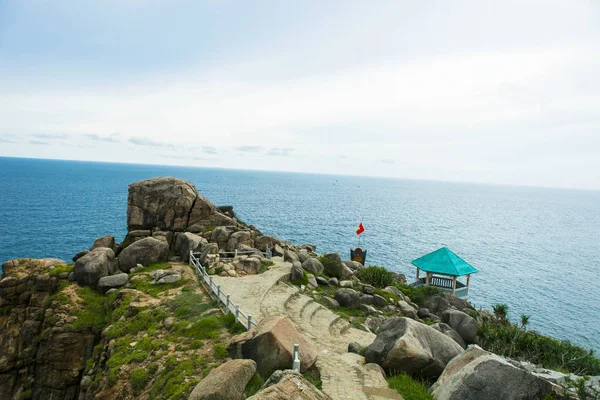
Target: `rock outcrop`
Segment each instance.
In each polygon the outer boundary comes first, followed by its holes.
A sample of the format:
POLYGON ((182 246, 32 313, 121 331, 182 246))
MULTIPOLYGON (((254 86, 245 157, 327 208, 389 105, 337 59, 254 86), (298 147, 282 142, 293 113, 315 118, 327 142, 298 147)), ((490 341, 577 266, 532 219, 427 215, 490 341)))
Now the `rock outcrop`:
POLYGON ((468 350, 452 360, 447 366, 443 373, 432 387, 431 391, 435 400, 449 400, 453 399, 470 400, 515 400, 540 399, 553 391, 553 385, 549 382, 533 375, 523 368, 518 367, 498 356, 483 350, 477 346, 470 346, 468 350))
POLYGON ((122 250, 119 256, 119 267, 123 272, 128 272, 138 264, 147 265, 168 260, 169 248, 168 242, 151 237, 147 237, 132 244, 122 250))
POLYGON ((278 400, 283 399, 306 400, 331 400, 331 398, 319 390, 310 383, 298 372, 290 370, 279 371, 274 372, 258 393, 248 398, 248 400, 278 400))
POLYGON ((426 325, 408 318, 401 317, 388 319, 380 326, 378 334, 374 342, 367 348, 365 357, 367 362, 380 364, 383 368, 434 378, 438 378, 450 360, 463 352, 463 348, 450 338, 442 333, 426 325))
POLYGON ((194 389, 187 400, 243 400, 246 398, 244 394, 245 387, 256 372, 256 363, 251 360, 231 360, 211 371, 194 389))
POLYGON ((242 358, 255 360, 257 364, 257 369, 261 376, 268 376, 275 370, 291 368, 294 344, 300 344, 300 350, 301 372, 307 371, 315 363, 317 356, 317 352, 312 346, 294 327, 288 318, 283 316, 266 317, 254 328, 249 331, 233 337, 228 346, 228 350, 232 358, 242 358))
POLYGON ((96 287, 99 280, 103 277, 111 275, 116 272, 116 267, 114 263, 114 253, 112 249, 104 247, 98 247, 77 260, 73 271, 77 283, 82 286, 87 286, 96 287))
POLYGON ((477 344, 478 342, 477 331, 478 325, 476 320, 462 311, 454 310, 447 310, 442 313, 441 320, 444 323, 448 325, 459 334, 466 344, 477 344))

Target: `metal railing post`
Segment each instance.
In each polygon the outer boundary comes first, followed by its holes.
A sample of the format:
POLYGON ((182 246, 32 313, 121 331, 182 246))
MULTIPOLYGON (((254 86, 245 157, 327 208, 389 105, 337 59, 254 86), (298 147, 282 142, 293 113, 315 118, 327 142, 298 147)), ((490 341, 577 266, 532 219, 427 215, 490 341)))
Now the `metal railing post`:
POLYGON ((230 305, 230 296, 228 293, 226 296, 226 303, 227 313, 231 312, 230 311, 229 307, 230 305))
POLYGON ((252 316, 250 315, 248 315, 247 320, 248 318, 247 325, 247 330, 250 330, 252 327, 252 316))
POLYGON ((221 292, 220 285, 217 285, 217 299, 219 304, 221 303, 221 299, 220 296, 221 292))
POLYGON ((236 308, 235 314, 235 318, 236 322, 239 322, 239 304, 236 304, 235 308, 236 308))
POLYGON ((294 344, 293 362, 292 369, 297 371, 300 372, 300 368, 299 349, 299 344, 294 344))
POLYGON ((194 251, 190 250, 189 265, 190 265, 192 264, 193 252, 194 251))

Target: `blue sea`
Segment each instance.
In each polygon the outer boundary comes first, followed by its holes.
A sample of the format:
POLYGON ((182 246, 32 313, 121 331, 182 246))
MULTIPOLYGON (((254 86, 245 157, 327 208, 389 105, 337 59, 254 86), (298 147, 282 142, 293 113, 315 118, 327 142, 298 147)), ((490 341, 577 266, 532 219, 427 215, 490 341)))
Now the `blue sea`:
POLYGON ((470 299, 477 307, 489 308, 496 303, 508 303, 510 316, 516 321, 522 313, 530 315, 530 327, 545 334, 600 350, 600 192, 572 190, 410 180, 144 165, 7 158, 0 158, 0 262, 19 257, 56 257, 68 260, 79 251, 90 247, 96 237, 111 233, 120 241, 125 237, 128 183, 157 176, 173 176, 193 182, 201 193, 218 205, 232 205, 239 217, 262 231, 299 244, 310 243, 317 245, 317 252, 339 252, 348 259, 349 249, 357 246, 356 228, 361 220, 366 230, 361 236, 363 248, 368 249, 367 264, 378 264, 413 278, 415 270, 410 261, 442 246, 447 246, 478 269, 479 273, 472 277, 470 299))

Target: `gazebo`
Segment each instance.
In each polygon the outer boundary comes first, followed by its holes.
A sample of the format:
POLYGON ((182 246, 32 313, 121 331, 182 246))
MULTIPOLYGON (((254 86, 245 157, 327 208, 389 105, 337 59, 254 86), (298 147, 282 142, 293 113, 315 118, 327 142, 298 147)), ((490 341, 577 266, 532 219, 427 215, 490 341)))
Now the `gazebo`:
POLYGON ((446 247, 443 247, 435 251, 425 255, 412 261, 412 264, 417 267, 416 276, 417 281, 428 286, 433 286, 452 293, 458 297, 466 297, 468 293, 471 275, 479 271, 446 247), (466 285, 458 281, 456 277, 467 276, 466 285), (419 277, 420 270, 426 271, 426 275, 423 279, 419 277))

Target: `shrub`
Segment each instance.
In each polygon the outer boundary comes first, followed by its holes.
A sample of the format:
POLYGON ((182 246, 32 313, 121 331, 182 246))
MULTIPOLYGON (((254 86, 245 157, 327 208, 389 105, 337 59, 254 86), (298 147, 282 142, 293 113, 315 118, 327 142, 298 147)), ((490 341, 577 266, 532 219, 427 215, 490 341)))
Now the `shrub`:
POLYGON ((428 389, 424 383, 413 378, 406 374, 402 373, 402 374, 392 376, 387 379, 389 387, 400 393, 405 400, 433 400, 433 397, 428 393, 428 389))
POLYGON ((77 290, 78 295, 83 299, 83 308, 76 313, 77 319, 71 326, 73 329, 91 327, 97 332, 102 331, 110 322, 112 314, 112 308, 111 304, 114 297, 110 295, 106 296, 88 287, 79 287, 77 290))
POLYGON ((315 368, 311 368, 302 374, 305 379, 314 386, 321 391, 322 387, 322 382, 319 370, 315 368))
POLYGON ((229 354, 226 348, 223 344, 219 343, 215 345, 213 354, 215 358, 220 359, 224 359, 229 357, 229 354))
POLYGON ((324 268, 324 274, 329 277, 335 277, 339 279, 342 279, 343 277, 341 269, 332 258, 327 257, 323 256, 319 256, 319 261, 323 264, 324 268))
POLYGON ((394 282, 394 276, 393 272, 389 271, 383 267, 379 266, 368 266, 357 271, 355 276, 363 282, 378 288, 384 288, 393 284, 394 282))
POLYGON ((258 392, 264 384, 265 382, 261 376, 259 375, 261 374, 256 373, 251 379, 246 386, 245 391, 246 398, 252 396, 258 392))
POLYGON ((148 374, 146 370, 142 368, 136 368, 130 375, 130 381, 135 392, 138 392, 143 389, 146 385, 148 381, 148 374))
POLYGON ((411 286, 405 285, 397 285, 397 287, 402 293, 410 298, 412 302, 413 302, 422 307, 428 299, 436 295, 443 293, 442 289, 432 286, 423 286, 415 288, 411 286))

